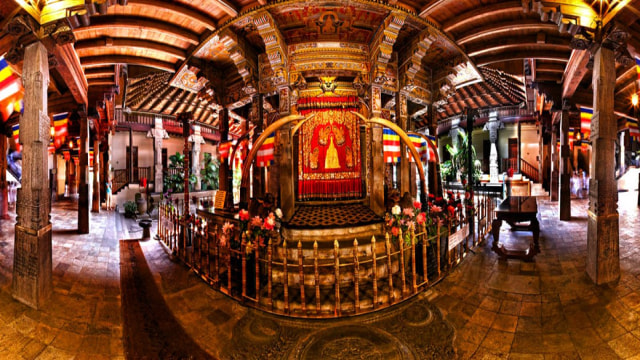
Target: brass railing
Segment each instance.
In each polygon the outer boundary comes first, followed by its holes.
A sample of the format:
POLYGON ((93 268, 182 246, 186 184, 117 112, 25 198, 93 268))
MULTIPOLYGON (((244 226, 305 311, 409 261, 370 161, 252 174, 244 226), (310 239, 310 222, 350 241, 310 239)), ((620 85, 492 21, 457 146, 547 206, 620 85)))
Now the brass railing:
MULTIPOLYGON (((158 236, 170 252, 188 266, 214 288, 245 304, 265 311, 293 317, 330 318, 372 312, 408 299, 439 281, 468 254, 471 248, 477 246, 489 232, 495 206, 493 198, 481 194, 475 196, 474 217, 474 231, 467 235, 468 228, 464 210, 456 210, 455 219, 446 226, 438 225, 434 234, 428 234, 424 226, 419 226, 417 232, 411 231, 408 244, 401 240, 395 245, 391 243, 387 233, 384 239, 374 237, 346 244, 334 241, 329 249, 315 240, 311 247, 293 239, 276 246, 275 239, 269 240, 265 247, 250 246, 245 236, 234 240, 240 245, 232 248, 229 241, 221 242, 221 225, 210 223, 198 216, 182 217, 181 208, 165 203, 160 206, 158 228, 158 236), (449 239, 460 239, 458 244, 449 249, 449 239)), ((239 221, 231 217, 225 220, 238 228, 239 221)))

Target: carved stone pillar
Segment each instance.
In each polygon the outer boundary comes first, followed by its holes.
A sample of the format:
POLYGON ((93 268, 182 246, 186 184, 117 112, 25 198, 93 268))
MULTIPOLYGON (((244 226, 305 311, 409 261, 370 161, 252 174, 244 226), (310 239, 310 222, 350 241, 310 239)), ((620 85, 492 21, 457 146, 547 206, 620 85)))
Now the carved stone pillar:
POLYGON ((6 220, 10 218, 8 214, 8 189, 6 176, 7 162, 7 139, 5 135, 0 134, 0 220, 6 220))
POLYGON ((559 219, 567 221, 571 219, 571 202, 570 183, 571 175, 569 165, 570 160, 569 131, 569 114, 568 109, 562 109, 560 121, 560 141, 559 192, 558 196, 559 204, 559 219))
POLYGON ((281 116, 285 116, 290 114, 291 112, 290 102, 291 100, 291 91, 289 87, 288 86, 284 86, 282 87, 278 87, 279 101, 279 112, 281 116))
POLYGON ((154 128, 149 130, 146 135, 147 138, 153 138, 154 144, 154 191, 161 193, 163 192, 163 181, 164 173, 163 175, 162 152, 163 140, 169 138, 168 133, 163 128, 163 122, 161 117, 156 117, 154 121, 154 128))
POLYGON ((78 171, 79 189, 78 216, 78 233, 83 234, 88 234, 90 231, 90 207, 91 200, 89 194, 89 143, 89 128, 88 119, 84 113, 80 118, 80 136, 79 159, 79 173, 78 171))
POLYGON ((92 212, 99 213, 101 205, 100 200, 100 171, 99 171, 101 163, 100 158, 100 142, 96 134, 96 140, 94 140, 93 173, 92 201, 92 212))
POLYGON ((191 169, 191 173, 195 175, 197 180, 196 179, 195 190, 201 190, 201 168, 200 163, 201 145, 205 143, 204 139, 201 134, 201 128, 198 124, 193 126, 194 132, 190 137, 190 141, 192 144, 191 148, 192 164, 191 169))
POLYGON ((557 127, 553 125, 551 135, 551 163, 550 194, 550 201, 558 201, 558 182, 559 178, 558 163, 558 158, 557 135, 557 127))
POLYGON ((23 82, 25 89, 24 101, 25 105, 24 113, 20 120, 20 142, 23 147, 22 165, 24 174, 17 198, 17 222, 15 226, 15 236, 12 293, 14 298, 36 309, 41 308, 52 293, 52 256, 49 181, 42 181, 48 177, 48 146, 50 138, 50 120, 47 115, 47 92, 49 80, 49 71, 47 51, 42 43, 38 42, 26 46, 23 69, 23 82))
POLYGON ((380 117, 382 112, 381 86, 372 84, 371 87, 371 116, 369 117, 380 117))
POLYGON ((592 170, 589 191, 589 198, 586 271, 595 284, 604 284, 618 280, 620 276, 619 253, 619 216, 617 210, 617 202, 618 198, 614 159, 617 130, 617 120, 614 114, 614 93, 616 78, 614 52, 603 45, 594 53, 594 63, 592 83, 594 98, 593 108, 594 112, 591 122, 591 133, 592 151, 591 158, 592 170))
POLYGON ((504 128, 504 124, 498 119, 497 112, 491 112, 489 115, 489 119, 482 130, 489 131, 490 147, 490 183, 499 183, 499 169, 498 158, 497 145, 499 130, 504 128))

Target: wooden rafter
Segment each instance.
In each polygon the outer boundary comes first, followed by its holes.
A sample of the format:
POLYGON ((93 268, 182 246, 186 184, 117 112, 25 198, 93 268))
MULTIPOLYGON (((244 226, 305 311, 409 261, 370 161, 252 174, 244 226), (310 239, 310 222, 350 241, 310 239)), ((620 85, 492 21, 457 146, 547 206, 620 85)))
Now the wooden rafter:
POLYGON ((83 67, 101 66, 117 64, 119 63, 140 65, 162 70, 173 72, 174 70, 174 64, 169 63, 151 58, 139 56, 117 55, 106 55, 104 56, 96 56, 82 57, 81 62, 83 67))
POLYGON ((198 35, 189 30, 167 22, 150 18, 134 16, 108 15, 92 17, 90 26, 82 27, 73 30, 77 34, 98 30, 107 30, 117 28, 123 28, 130 29, 134 32, 142 28, 149 30, 156 31, 161 33, 190 43, 194 45, 198 45, 200 41, 198 35))
POLYGON ((528 30, 537 32, 546 30, 553 31, 558 31, 558 25, 551 23, 541 23, 540 21, 532 20, 510 20, 508 21, 484 26, 477 29, 472 29, 466 33, 459 36, 457 43, 461 45, 474 41, 479 41, 480 39, 497 36, 508 35, 510 32, 528 30))
POLYGON ((186 52, 182 49, 163 43, 147 40, 127 38, 122 38, 108 39, 103 38, 99 39, 91 39, 79 41, 75 44, 76 51, 81 50, 86 50, 112 48, 124 48, 148 50, 173 57, 183 61, 186 57, 186 52))
POLYGON ((215 30, 217 26, 216 20, 209 17, 206 13, 194 8, 189 7, 185 4, 179 2, 163 0, 128 0, 129 5, 138 4, 147 7, 154 7, 170 11, 190 19, 190 20, 199 22, 210 30, 215 30))

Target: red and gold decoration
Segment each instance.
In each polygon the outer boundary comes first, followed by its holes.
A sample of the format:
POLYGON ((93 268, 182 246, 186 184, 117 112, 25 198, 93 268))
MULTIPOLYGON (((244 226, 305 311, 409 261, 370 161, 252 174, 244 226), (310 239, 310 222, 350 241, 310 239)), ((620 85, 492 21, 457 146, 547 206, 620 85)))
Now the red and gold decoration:
POLYGON ((301 128, 299 137, 298 176, 298 198, 302 200, 317 199, 340 199, 360 197, 362 193, 359 128, 357 118, 352 112, 357 108, 357 97, 313 97, 299 99, 298 104, 301 114, 315 112, 316 116, 304 123, 301 128))

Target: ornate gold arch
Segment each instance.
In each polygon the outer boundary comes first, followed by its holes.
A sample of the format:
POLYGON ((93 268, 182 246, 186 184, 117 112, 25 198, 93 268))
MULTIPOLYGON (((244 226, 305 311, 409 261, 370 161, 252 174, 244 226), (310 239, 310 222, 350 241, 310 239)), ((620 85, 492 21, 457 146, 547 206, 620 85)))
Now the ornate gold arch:
MULTIPOLYGON (((416 163, 422 163, 419 155, 407 133, 391 121, 378 117, 374 117, 367 119, 362 115, 356 112, 352 112, 362 119, 366 123, 372 123, 388 127, 398 134, 401 140, 409 150, 416 163)), ((426 188, 426 180, 423 167, 421 166, 417 166, 420 178, 421 184, 421 192, 424 193, 426 188)))
POLYGON ((264 142, 271 133, 292 122, 302 121, 306 121, 314 117, 316 114, 312 114, 306 117, 299 115, 290 115, 276 121, 267 127, 252 146, 252 148, 247 157, 242 169, 241 192, 241 202, 247 201, 246 197, 248 193, 242 190, 248 186, 248 173, 253 161, 256 156, 258 151, 264 142))

